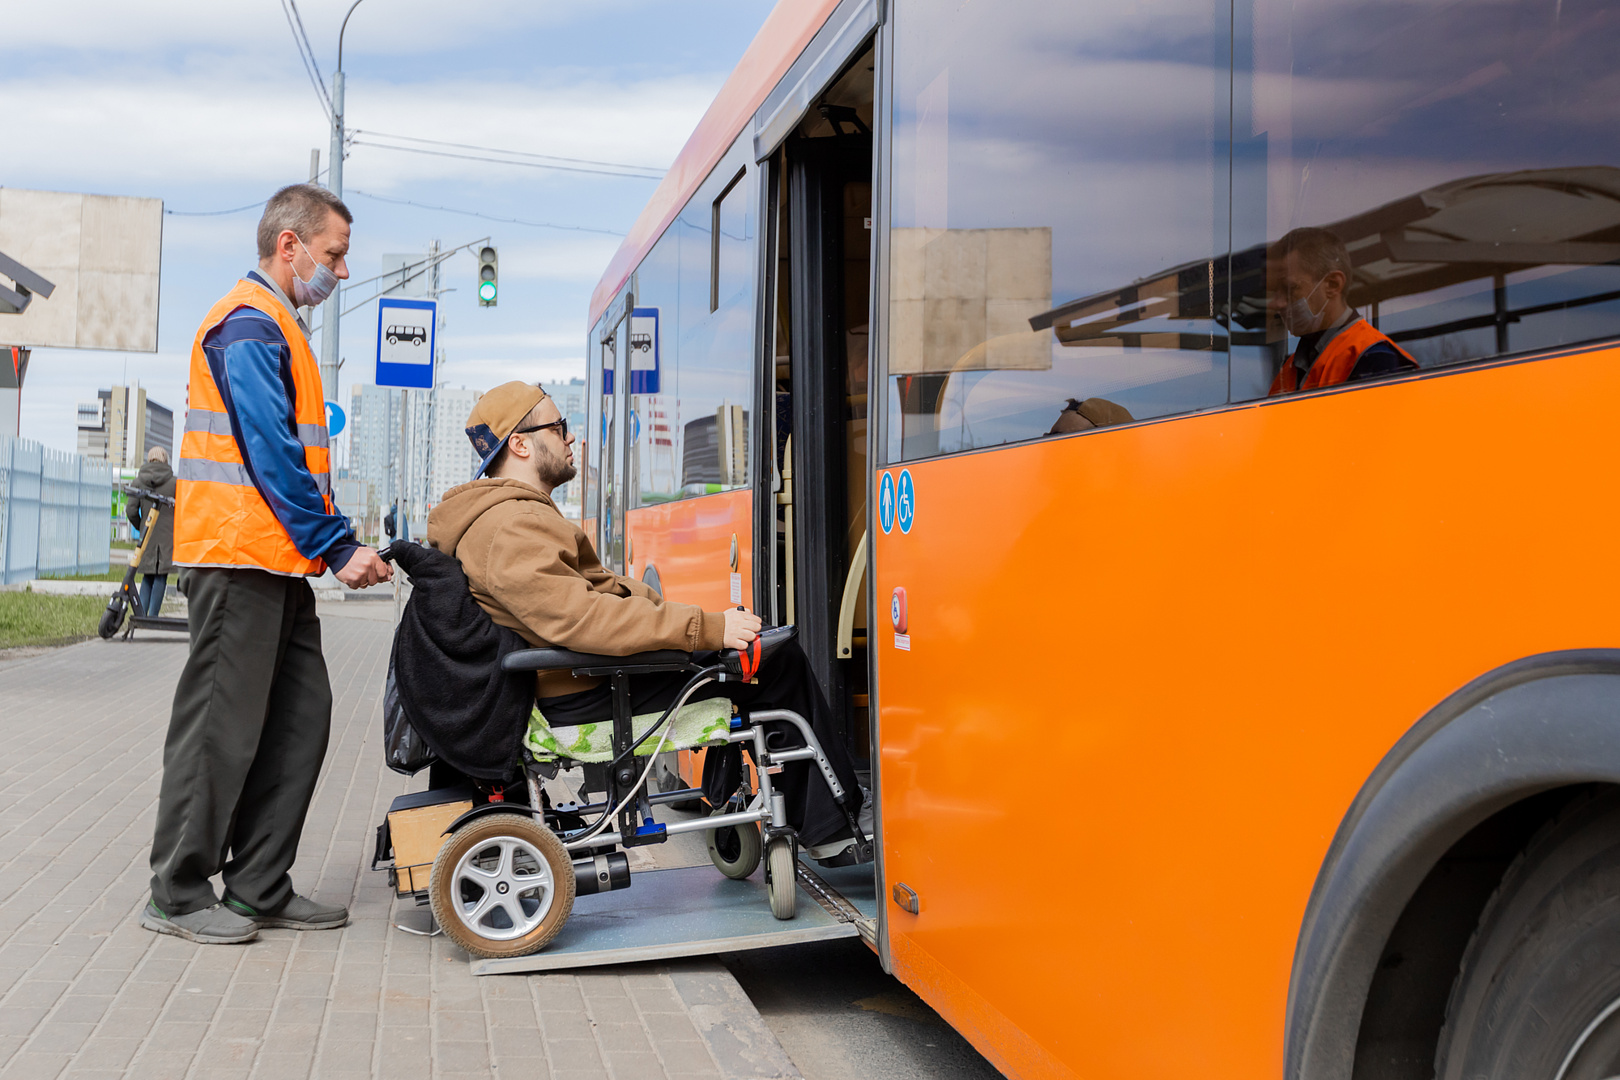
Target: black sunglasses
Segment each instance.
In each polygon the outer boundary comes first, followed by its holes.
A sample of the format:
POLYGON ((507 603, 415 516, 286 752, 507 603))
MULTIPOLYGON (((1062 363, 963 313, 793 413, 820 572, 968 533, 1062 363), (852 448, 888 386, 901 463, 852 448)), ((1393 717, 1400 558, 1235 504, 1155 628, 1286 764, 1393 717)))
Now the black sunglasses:
POLYGON ((515 429, 514 433, 531 433, 550 428, 558 428, 559 437, 566 443, 569 433, 568 422, 565 417, 557 421, 526 428, 515 429))

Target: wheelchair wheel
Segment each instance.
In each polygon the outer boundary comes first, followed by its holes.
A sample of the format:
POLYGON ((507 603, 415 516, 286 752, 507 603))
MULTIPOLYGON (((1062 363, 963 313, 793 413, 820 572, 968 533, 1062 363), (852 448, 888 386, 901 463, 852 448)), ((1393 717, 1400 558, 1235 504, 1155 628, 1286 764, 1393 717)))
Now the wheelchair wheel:
POLYGON ((555 834, 526 814, 498 813, 474 821, 447 839, 434 861, 429 884, 431 911, 448 937, 474 956, 489 958, 516 957, 540 950, 556 936, 570 913, 576 894, 571 858, 555 834))
MULTIPOLYGON (((762 858, 762 843, 759 827, 755 822, 738 826, 725 826, 707 832, 707 847, 712 862, 721 873, 730 879, 739 880, 749 877, 759 866, 762 858)), ((712 810, 712 816, 731 812, 729 805, 712 810)))
POLYGON ((789 837, 778 837, 770 842, 766 855, 766 873, 769 897, 772 914, 779 920, 789 920, 795 918, 797 893, 794 844, 789 837))

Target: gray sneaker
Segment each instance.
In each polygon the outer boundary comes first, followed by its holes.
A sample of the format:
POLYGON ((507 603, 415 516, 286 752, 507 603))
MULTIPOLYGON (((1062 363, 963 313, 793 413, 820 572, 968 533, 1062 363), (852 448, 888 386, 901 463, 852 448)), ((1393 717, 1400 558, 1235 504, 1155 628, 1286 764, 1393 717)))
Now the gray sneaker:
POLYGON ((226 904, 259 928, 281 928, 297 930, 320 930, 340 928, 348 923, 349 911, 341 905, 323 905, 296 894, 274 914, 263 914, 236 899, 227 897, 226 904))
POLYGON ((200 944, 231 944, 252 942, 258 937, 258 927, 254 922, 230 910, 220 903, 198 911, 171 917, 166 915, 149 901, 140 918, 140 925, 155 932, 179 937, 200 944))

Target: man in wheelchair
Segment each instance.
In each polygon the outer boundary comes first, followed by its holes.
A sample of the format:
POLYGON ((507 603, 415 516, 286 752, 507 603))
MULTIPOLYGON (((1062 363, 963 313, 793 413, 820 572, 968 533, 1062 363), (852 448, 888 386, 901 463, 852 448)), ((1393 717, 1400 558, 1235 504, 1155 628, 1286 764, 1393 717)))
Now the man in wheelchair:
MULTIPOLYGON (((428 517, 427 544, 459 561, 475 601, 496 622, 534 646, 616 657, 661 650, 700 654, 725 649, 759 651, 760 617, 740 608, 715 613, 666 600, 649 584, 607 571, 584 532, 561 515, 549 497, 554 488, 574 478, 573 437, 554 401, 538 386, 510 381, 482 396, 467 421, 466 432, 482 462, 474 480, 447 492, 428 517)), ((861 792, 849 753, 832 726, 830 711, 799 647, 790 639, 764 656, 753 679, 705 683, 692 692, 687 703, 723 697, 745 714, 784 708, 808 720, 845 797, 841 805, 828 784, 803 758, 780 765, 773 788, 785 796, 787 821, 812 859, 843 859, 856 842, 851 821, 861 808, 861 792)), ((602 676, 577 676, 567 669, 540 670, 535 686, 537 708, 552 729, 607 722, 613 711, 613 691, 602 676)), ((690 671, 654 671, 629 680, 629 711, 637 717, 669 709, 689 682, 690 671)), ((705 757, 705 792, 713 802, 723 803, 735 788, 740 746, 735 742, 705 757)), ((871 828, 863 821, 856 826, 867 836, 871 828)))

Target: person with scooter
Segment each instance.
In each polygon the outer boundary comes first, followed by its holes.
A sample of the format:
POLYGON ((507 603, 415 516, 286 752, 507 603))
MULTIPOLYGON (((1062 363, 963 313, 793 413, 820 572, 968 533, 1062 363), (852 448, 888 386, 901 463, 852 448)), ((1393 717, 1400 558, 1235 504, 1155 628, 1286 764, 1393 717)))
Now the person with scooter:
POLYGON ((143 530, 143 541, 139 572, 143 575, 139 592, 139 602, 133 614, 155 617, 160 615, 169 575, 173 569, 173 505, 176 483, 167 450, 158 445, 149 451, 133 485, 142 493, 129 501, 128 515, 134 528, 143 530), (149 528, 143 525, 151 510, 157 510, 156 520, 149 528), (169 502, 162 504, 145 492, 162 496, 169 502))

